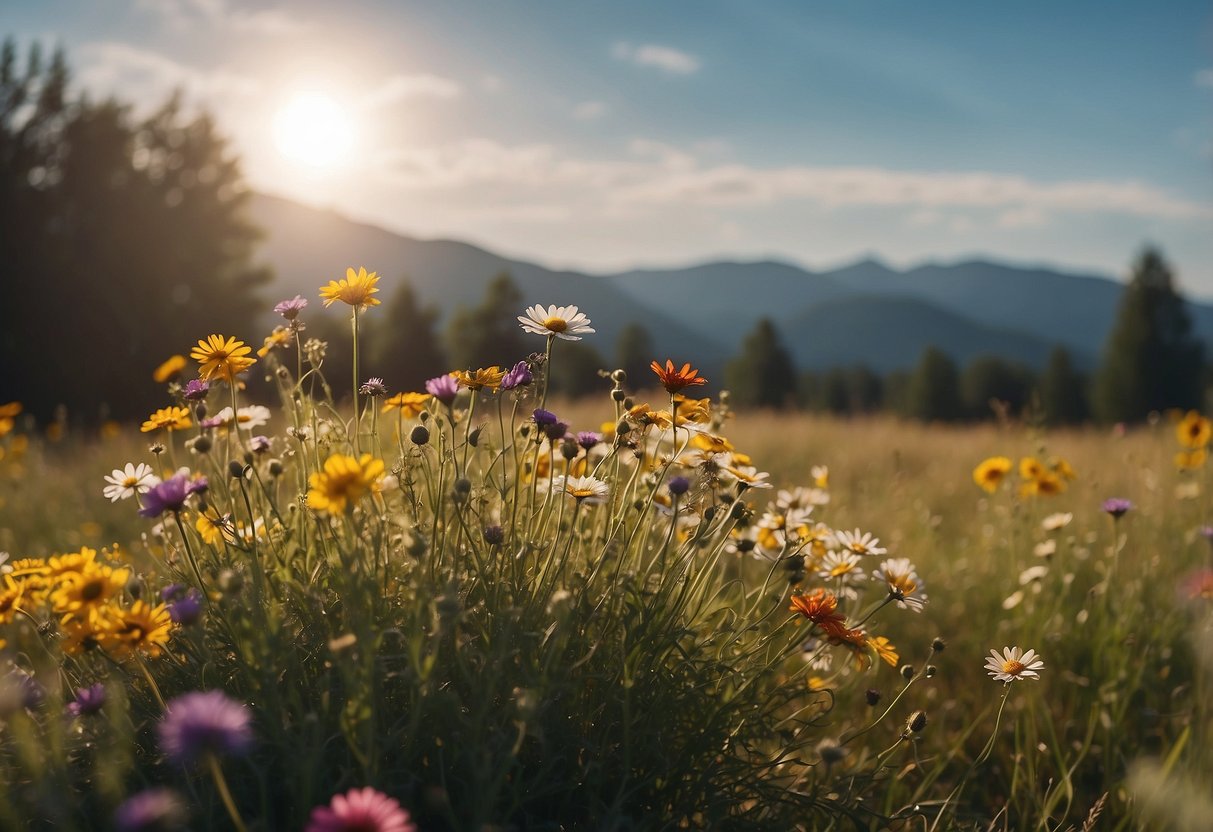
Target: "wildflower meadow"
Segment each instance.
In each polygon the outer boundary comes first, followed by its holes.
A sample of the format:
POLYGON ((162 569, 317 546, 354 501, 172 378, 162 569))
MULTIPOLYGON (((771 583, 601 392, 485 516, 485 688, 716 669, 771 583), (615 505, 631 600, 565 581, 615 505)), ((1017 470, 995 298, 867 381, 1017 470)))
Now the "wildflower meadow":
POLYGON ((129 368, 164 395, 142 424, 105 424, 99 432, 35 426, 15 400, 0 409, 0 829, 200 829, 408 832, 412 830, 1097 830, 1213 828, 1210 680, 1213 562, 1207 455, 1213 427, 1200 412, 1162 414, 1141 429, 1046 429, 1029 419, 961 428, 911 424, 880 416, 850 420, 731 407, 728 392, 709 395, 695 355, 656 355, 643 378, 609 366, 596 372, 597 395, 575 401, 550 396, 548 380, 572 342, 595 337, 594 311, 545 299, 499 313, 532 340, 530 355, 501 355, 496 366, 454 368, 411 390, 376 376, 358 340, 366 319, 380 314, 379 274, 359 266, 317 290, 276 304, 272 332, 183 333, 179 353, 129 368), (307 326, 325 318, 341 320, 352 361, 337 365, 307 326), (354 396, 336 401, 330 381, 352 380, 354 396))

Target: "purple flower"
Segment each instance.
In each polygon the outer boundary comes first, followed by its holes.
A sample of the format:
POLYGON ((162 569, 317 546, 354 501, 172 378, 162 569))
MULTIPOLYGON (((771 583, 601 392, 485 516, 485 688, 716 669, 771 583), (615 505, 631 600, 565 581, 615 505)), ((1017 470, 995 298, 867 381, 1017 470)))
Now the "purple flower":
POLYGON ((568 430, 568 424, 563 422, 558 421, 553 424, 543 427, 544 434, 553 442, 564 438, 568 430))
POLYGON ((271 441, 269 437, 262 435, 255 435, 250 440, 250 447, 252 451, 258 454, 268 452, 271 447, 271 441))
POLYGON ((451 405, 458 393, 458 385, 454 377, 448 374, 430 379, 425 382, 425 387, 428 392, 445 405, 451 405))
POLYGON ((687 477, 681 476, 674 476, 667 482, 667 487, 671 495, 678 496, 685 494, 690 489, 690 481, 687 477))
POLYGON ((511 390, 521 386, 525 386, 533 383, 533 375, 527 362, 524 360, 518 362, 512 369, 507 372, 503 378, 501 385, 502 389, 511 390))
POLYGON ((247 707, 217 690, 184 694, 169 702, 159 728, 160 748, 169 759, 180 764, 189 764, 209 754, 221 755, 239 755, 247 752, 252 743, 251 714, 247 707))
POLYGON ((148 518, 158 517, 166 511, 179 512, 183 507, 186 499, 192 494, 205 491, 209 485, 205 477, 191 479, 187 474, 181 473, 154 486, 142 496, 142 507, 138 513, 142 516, 148 518))
POLYGON ((532 419, 538 426, 543 427, 554 425, 558 423, 558 418, 553 412, 542 409, 535 409, 532 415, 532 419))
POLYGON ((1130 500, 1123 498, 1108 498, 1102 505, 1103 510, 1114 518, 1118 519, 1128 512, 1134 507, 1130 500))
POLYGON ((183 597, 187 589, 186 585, 179 583, 172 583, 161 589, 159 596, 162 601, 167 603, 183 597))
POLYGON ((120 805, 114 814, 114 825, 118 832, 162 832, 184 829, 187 819, 187 812, 184 804, 172 790, 160 787, 146 790, 133 795, 120 805))
POLYGON ((225 420, 218 416, 207 418, 199 421, 199 426, 204 429, 211 429, 219 427, 223 425, 225 420))
POLYGON ((293 299, 285 300, 278 303, 274 307, 273 311, 289 321, 294 321, 302 310, 308 305, 308 300, 297 294, 293 299))
POLYGON ((371 377, 359 387, 359 392, 363 395, 375 397, 379 397, 386 396, 388 391, 382 378, 378 377, 371 377))
POLYGON ((587 451, 591 449, 601 441, 602 436, 598 433, 590 431, 577 432, 576 439, 578 444, 587 451))
POLYGON ((205 399, 209 391, 210 387, 209 382, 201 379, 192 379, 186 384, 183 394, 184 398, 190 401, 199 401, 205 399))
POLYGON ((95 714, 102 708, 106 700, 106 690, 104 684, 96 683, 88 687, 77 689, 75 701, 67 704, 67 710, 74 717, 95 714))
POLYGON ((198 590, 190 589, 188 593, 168 604, 168 612, 171 620, 175 623, 182 626, 189 626, 195 624, 201 619, 202 611, 202 597, 198 590))
POLYGON ((417 832, 408 812, 402 808, 397 800, 369 787, 353 789, 342 795, 335 795, 328 806, 314 808, 304 832, 417 832))
POLYGON ((45 699, 46 693, 44 689, 32 675, 18 669, 12 671, 0 680, 0 715, 23 709, 34 709, 41 705, 45 699))

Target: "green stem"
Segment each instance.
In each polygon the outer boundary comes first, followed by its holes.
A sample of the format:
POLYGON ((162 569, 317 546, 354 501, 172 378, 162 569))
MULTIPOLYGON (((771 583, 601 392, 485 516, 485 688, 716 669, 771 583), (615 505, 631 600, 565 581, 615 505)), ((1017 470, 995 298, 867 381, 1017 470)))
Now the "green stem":
POLYGON ((207 754, 207 763, 223 803, 235 828, 240 832, 247 832, 247 828, 243 822, 237 809, 216 756, 212 754, 207 754))

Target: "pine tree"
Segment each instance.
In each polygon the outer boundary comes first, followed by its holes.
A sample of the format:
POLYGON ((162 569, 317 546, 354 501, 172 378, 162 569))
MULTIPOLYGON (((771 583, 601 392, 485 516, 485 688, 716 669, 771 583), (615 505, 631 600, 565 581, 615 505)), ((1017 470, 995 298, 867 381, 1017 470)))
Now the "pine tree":
POLYGON ((521 330, 516 319, 523 308, 521 292, 508 272, 501 272, 488 284, 481 304, 475 307, 462 307, 455 312, 447 327, 447 351, 453 369, 470 369, 494 365, 510 366, 534 351, 533 347, 542 346, 542 341, 527 335, 521 330))
POLYGON ((604 380, 597 371, 607 369, 606 362, 598 351, 591 345, 583 341, 572 342, 566 341, 559 344, 553 360, 549 391, 573 398, 578 398, 609 390, 610 382, 604 380))
POLYGON ((384 314, 374 320, 371 355, 368 367, 373 374, 382 376, 393 392, 423 390, 424 381, 448 370, 440 341, 434 329, 440 314, 435 307, 421 305, 413 287, 407 278, 401 278, 397 288, 384 308, 384 314))
POLYGON ((1175 288, 1172 270, 1157 250, 1147 247, 1135 263, 1132 276, 1122 298, 1116 321, 1107 341, 1095 385, 1095 402, 1098 416, 1105 421, 1140 421, 1151 412, 1171 408, 1196 408, 1200 406, 1204 359, 1203 344, 1191 334, 1191 323, 1182 298, 1175 288))
POLYGON ((1045 422, 1051 425, 1069 425, 1082 423, 1089 415, 1085 388, 1086 380, 1073 368, 1068 350, 1058 345, 1051 351, 1047 366, 1039 382, 1039 399, 1045 422))
POLYGON ((1005 408, 1012 413, 1018 413, 1027 405, 1033 384, 1032 373, 1028 368, 995 356, 981 356, 974 359, 965 369, 960 381, 962 401, 966 415, 972 418, 982 419, 992 417, 996 407, 1005 408))
POLYGON ((625 371, 631 388, 636 389, 653 384, 654 378, 649 368, 651 361, 656 359, 651 335, 645 327, 638 323, 632 323, 625 326, 616 338, 615 366, 625 371))
POLYGON ((783 407, 795 398, 796 373, 791 357, 782 344, 773 323, 765 318, 760 320, 743 343, 741 352, 726 368, 726 381, 736 403, 743 406, 772 407, 783 407))
POLYGON ((922 421, 951 421, 961 417, 963 410, 960 394, 959 373, 955 363, 944 353, 931 345, 924 351, 910 379, 906 395, 907 415, 922 421))

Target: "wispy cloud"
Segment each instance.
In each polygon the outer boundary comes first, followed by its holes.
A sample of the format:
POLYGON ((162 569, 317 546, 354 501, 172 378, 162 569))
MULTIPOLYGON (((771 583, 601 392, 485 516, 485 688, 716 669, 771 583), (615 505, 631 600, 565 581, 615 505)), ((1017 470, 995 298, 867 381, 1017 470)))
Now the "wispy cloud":
POLYGON ((200 23, 233 31, 267 35, 294 33, 306 28, 307 24, 296 14, 279 7, 242 8, 229 0, 138 0, 138 5, 163 17, 169 24, 179 28, 187 28, 200 23))
POLYGON ((590 121, 599 119, 606 114, 608 108, 605 102, 593 100, 581 102, 575 106, 572 112, 574 118, 584 121, 590 121))
POLYGON ((1147 183, 1130 180, 1080 179, 1046 182, 998 172, 905 171, 873 166, 855 167, 798 166, 760 167, 739 163, 707 163, 694 151, 648 141, 633 142, 628 157, 608 160, 579 158, 564 154, 550 144, 505 145, 485 138, 436 147, 400 149, 381 162, 396 183, 406 188, 451 190, 489 186, 533 202, 589 199, 613 213, 677 210, 684 207, 740 209, 808 203, 827 209, 864 208, 903 208, 913 217, 946 210, 989 212, 993 223, 1005 228, 1036 226, 1057 215, 1121 215, 1165 219, 1213 218, 1213 209, 1147 183))
POLYGON ((364 107, 373 108, 395 105, 405 101, 423 98, 442 100, 448 100, 460 97, 463 91, 461 84, 453 80, 428 73, 419 74, 399 74, 391 76, 368 92, 363 98, 364 107))
POLYGON ((174 89, 181 89, 194 96, 211 101, 244 97, 258 93, 260 84, 248 77, 220 69, 206 70, 188 66, 159 53, 118 42, 101 42, 84 45, 80 50, 78 79, 85 89, 107 93, 116 92, 141 104, 147 104, 149 98, 162 98, 174 89))
POLYGON ((701 68, 701 62, 696 56, 669 46, 654 44, 635 45, 628 42, 617 42, 612 49, 612 54, 616 59, 633 63, 639 66, 652 67, 671 74, 688 75, 696 73, 701 68))

